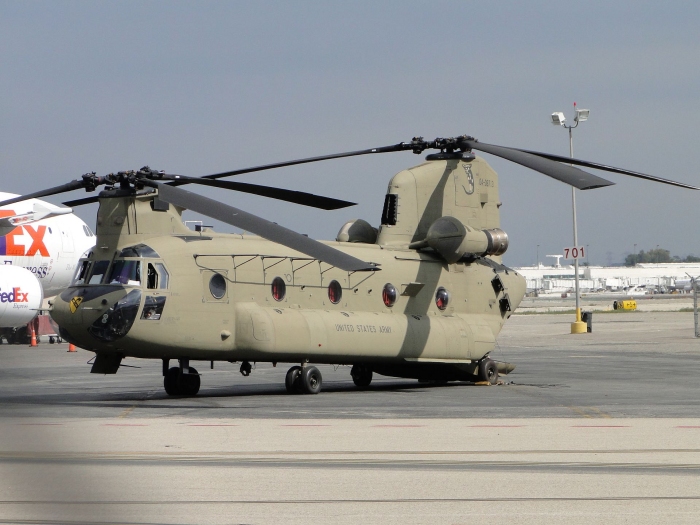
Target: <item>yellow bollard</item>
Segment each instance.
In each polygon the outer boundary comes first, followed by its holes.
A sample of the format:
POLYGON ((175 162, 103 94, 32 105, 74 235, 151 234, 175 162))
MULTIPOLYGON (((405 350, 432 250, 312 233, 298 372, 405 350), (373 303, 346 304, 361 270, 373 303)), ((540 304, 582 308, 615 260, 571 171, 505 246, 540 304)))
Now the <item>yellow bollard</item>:
POLYGON ((581 321, 581 312, 580 308, 576 308, 576 321, 571 324, 571 333, 574 334, 587 333, 587 323, 581 321))

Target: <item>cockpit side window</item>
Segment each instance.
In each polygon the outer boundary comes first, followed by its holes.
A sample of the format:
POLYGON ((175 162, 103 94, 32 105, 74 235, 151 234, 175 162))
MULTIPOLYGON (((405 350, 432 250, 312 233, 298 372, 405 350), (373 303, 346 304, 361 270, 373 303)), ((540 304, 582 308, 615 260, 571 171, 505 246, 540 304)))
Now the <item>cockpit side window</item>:
POLYGON ((158 275, 152 263, 148 263, 147 268, 147 289, 156 289, 158 286, 158 275))
POLYGON ((147 263, 147 289, 168 289, 169 274, 162 263, 147 263))
POLYGON ((169 274, 165 267, 163 263, 155 263, 155 267, 159 276, 159 288, 163 289, 167 289, 169 284, 169 274))

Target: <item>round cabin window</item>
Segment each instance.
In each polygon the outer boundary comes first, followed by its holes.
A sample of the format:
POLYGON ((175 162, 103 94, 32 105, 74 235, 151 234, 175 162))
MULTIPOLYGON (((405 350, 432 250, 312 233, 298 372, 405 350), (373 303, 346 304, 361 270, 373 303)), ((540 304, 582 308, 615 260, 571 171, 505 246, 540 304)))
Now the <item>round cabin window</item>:
POLYGON ((388 307, 392 307, 395 303, 397 299, 398 294, 396 289, 391 283, 387 283, 384 287, 382 293, 382 297, 384 304, 388 307))
POLYGON ((449 300, 449 293, 445 288, 441 287, 436 291, 435 301, 437 306, 439 310, 445 310, 448 304, 449 300))
POLYGON ((225 278, 220 274, 216 273, 210 278, 209 285, 209 289, 212 296, 216 299, 222 299, 226 292, 226 283, 225 278))
POLYGON ((286 285, 283 279, 279 276, 274 278, 271 285, 271 290, 273 298, 277 301, 281 301, 284 299, 286 292, 286 285))
POLYGON ((328 295, 329 299, 333 304, 337 304, 341 301, 342 295, 342 290, 341 286, 337 280, 332 280, 328 287, 328 295))

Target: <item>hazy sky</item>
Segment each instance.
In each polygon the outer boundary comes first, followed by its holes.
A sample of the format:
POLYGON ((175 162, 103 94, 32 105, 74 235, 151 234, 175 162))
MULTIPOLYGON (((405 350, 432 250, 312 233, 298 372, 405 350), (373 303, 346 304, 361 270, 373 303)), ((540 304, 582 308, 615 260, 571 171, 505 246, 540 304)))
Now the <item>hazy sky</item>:
MULTIPOLYGON (((468 133, 485 142, 568 155, 567 131, 550 124, 549 115, 558 110, 573 118, 573 102, 592 111, 590 119, 574 131, 574 152, 577 157, 700 185, 696 158, 700 109, 700 2, 589 1, 583 2, 421 2, 399 1, 369 2, 0 2, 0 190, 24 193, 66 182, 92 170, 100 174, 150 165, 154 169, 194 176, 277 161, 392 144, 420 135, 430 138, 468 133)), ((663 247, 678 255, 700 254, 700 193, 597 171, 617 186, 578 193, 579 244, 588 245, 591 264, 618 263, 633 250, 663 247)), ((386 184, 394 173, 423 161, 410 152, 319 163, 236 178, 357 201, 356 208, 325 212, 241 194, 196 189, 318 239, 333 239, 345 219, 361 217, 378 226, 386 184)), ((503 226, 512 241, 504 261, 511 265, 534 264, 538 243, 540 258, 572 244, 570 187, 502 160, 483 155, 500 175, 503 226)), ((94 226, 95 205, 75 210, 94 226)), ((75 192, 53 202, 81 196, 75 192)))

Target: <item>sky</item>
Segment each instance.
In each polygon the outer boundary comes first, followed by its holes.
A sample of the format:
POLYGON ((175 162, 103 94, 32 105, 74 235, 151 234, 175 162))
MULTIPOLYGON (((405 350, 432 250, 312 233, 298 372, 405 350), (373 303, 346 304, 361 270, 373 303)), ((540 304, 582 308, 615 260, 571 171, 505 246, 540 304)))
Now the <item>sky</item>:
MULTIPOLYGON (((84 2, 0 1, 0 190, 22 194, 62 184, 91 171, 103 174, 148 166, 171 173, 197 176, 273 162, 388 145, 420 136, 430 138, 468 134, 488 143, 568 155, 567 130, 550 124, 550 113, 561 110, 571 121, 574 102, 592 113, 574 132, 574 156, 699 186, 696 127, 700 111, 700 2, 597 1, 573 2, 538 1, 228 2, 84 2)), ((594 171, 617 185, 577 193, 579 244, 587 247, 589 264, 617 264, 635 250, 664 248, 679 256, 700 255, 700 192, 594 171)), ((194 190, 319 239, 334 239, 344 221, 361 217, 377 227, 388 180, 397 172, 423 162, 423 157, 404 152, 323 162, 238 177, 237 181, 284 187, 358 202, 354 208, 328 212, 242 194, 202 188, 194 190)), ((512 266, 530 265, 573 244, 570 186, 498 158, 482 155, 499 174, 502 224, 511 241, 503 262, 512 266)), ((95 224, 96 204, 74 209, 90 226, 95 224)), ((56 203, 83 196, 78 192, 46 199, 56 203)), ((231 227, 205 219, 219 231, 231 231, 231 227)))

